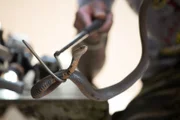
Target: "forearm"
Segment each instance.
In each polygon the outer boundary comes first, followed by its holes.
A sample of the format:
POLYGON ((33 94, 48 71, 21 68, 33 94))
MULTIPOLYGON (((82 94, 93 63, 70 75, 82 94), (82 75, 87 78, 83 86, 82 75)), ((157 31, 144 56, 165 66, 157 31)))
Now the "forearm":
POLYGON ((88 38, 83 42, 76 46, 75 48, 82 44, 84 44, 88 46, 88 50, 87 51, 81 58, 79 63, 78 68, 87 78, 91 83, 93 79, 98 73, 99 73, 104 65, 106 56, 106 46, 107 38, 108 40, 107 34, 103 34, 105 35, 100 35, 100 42, 95 44, 92 44, 87 41, 92 41, 91 39, 93 38, 88 38))
MULTIPOLYGON (((79 32, 86 26, 92 23, 93 22, 92 19, 95 18, 97 19, 104 18, 105 21, 103 26, 97 31, 93 31, 95 32, 92 34, 85 40, 81 43, 79 44, 84 44, 88 46, 88 49, 86 53, 82 56, 78 67, 81 72, 87 77, 89 81, 92 81, 94 77, 98 74, 103 66, 105 61, 105 57, 106 45, 108 33, 110 29, 113 22, 113 16, 111 12, 107 12, 105 11, 110 11, 112 4, 114 0, 78 0, 80 9, 78 9, 78 11, 76 15, 75 24, 74 24, 78 32, 79 32)), ((77 47, 76 45, 75 48, 77 47)))
MULTIPOLYGON (((109 9, 111 9, 114 2, 114 0, 103 0, 108 8, 109 9)), ((82 6, 89 3, 90 2, 94 0, 78 0, 78 5, 81 6, 82 6)))

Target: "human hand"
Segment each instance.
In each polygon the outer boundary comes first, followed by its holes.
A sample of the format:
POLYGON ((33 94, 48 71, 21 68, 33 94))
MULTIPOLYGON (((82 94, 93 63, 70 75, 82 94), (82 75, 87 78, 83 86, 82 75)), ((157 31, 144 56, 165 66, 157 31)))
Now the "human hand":
POLYGON ((93 1, 85 5, 81 6, 78 10, 76 14, 76 17, 74 25, 75 27, 78 31, 79 32, 86 27, 91 25, 94 19, 100 19, 105 20, 105 21, 101 28, 94 32, 90 35, 90 38, 93 38, 87 41, 89 43, 95 44, 93 43, 98 43, 100 39, 100 36, 105 33, 106 34, 108 33, 112 25, 113 21, 113 16, 111 12, 109 11, 108 11, 107 7, 104 2, 103 0, 93 0, 93 1))

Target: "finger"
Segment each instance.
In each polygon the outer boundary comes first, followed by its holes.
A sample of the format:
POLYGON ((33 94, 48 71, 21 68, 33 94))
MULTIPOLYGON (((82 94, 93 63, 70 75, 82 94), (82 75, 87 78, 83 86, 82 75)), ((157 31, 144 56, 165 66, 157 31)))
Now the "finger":
POLYGON ((79 12, 79 16, 86 27, 87 26, 88 26, 92 24, 92 18, 91 20, 92 16, 91 18, 92 15, 92 11, 90 6, 88 5, 86 6, 85 6, 81 8, 80 8, 79 12))
POLYGON ((83 22, 80 18, 78 14, 78 13, 77 11, 76 16, 74 24, 74 27, 79 31, 81 31, 84 27, 85 26, 83 22))
POLYGON ((93 7, 93 16, 98 19, 105 19, 106 17, 106 6, 104 2, 100 1, 95 1, 97 2, 93 2, 92 6, 93 5, 92 9, 93 7))
POLYGON ((112 25, 113 21, 113 17, 112 13, 109 13, 107 16, 105 23, 103 25, 99 30, 99 32, 109 32, 110 29, 112 25))

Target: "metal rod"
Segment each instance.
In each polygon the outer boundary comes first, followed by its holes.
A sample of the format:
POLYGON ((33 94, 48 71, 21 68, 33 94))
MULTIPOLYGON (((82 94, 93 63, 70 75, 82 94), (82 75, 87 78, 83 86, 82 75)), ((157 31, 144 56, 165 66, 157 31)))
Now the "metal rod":
POLYGON ((6 80, 2 78, 0 78, 0 89, 6 89, 14 91, 18 93, 22 93, 24 89, 24 83, 22 82, 11 82, 6 80))
POLYGON ((33 54, 44 67, 51 76, 53 77, 57 80, 61 82, 64 82, 64 80, 62 80, 55 75, 46 65, 37 54, 32 48, 26 41, 22 40, 22 41, 33 54))
POLYGON ((55 57, 58 56, 63 52, 69 48, 74 46, 81 42, 89 36, 88 32, 87 31, 83 31, 78 34, 76 36, 73 41, 68 44, 59 51, 56 51, 54 54, 55 57))

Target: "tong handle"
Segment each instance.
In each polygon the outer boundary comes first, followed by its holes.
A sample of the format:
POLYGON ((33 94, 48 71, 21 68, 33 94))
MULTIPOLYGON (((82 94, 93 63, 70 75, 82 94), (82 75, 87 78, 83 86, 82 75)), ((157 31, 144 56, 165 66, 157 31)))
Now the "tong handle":
POLYGON ((90 33, 94 31, 95 31, 101 27, 102 27, 102 26, 104 22, 104 20, 97 19, 95 20, 94 20, 92 24, 84 29, 84 31, 88 32, 86 33, 90 33))
POLYGON ((12 82, 5 80, 1 78, 0 79, 0 88, 9 89, 7 90, 12 90, 13 91, 21 94, 23 91, 24 87, 24 83, 22 82, 12 82))

